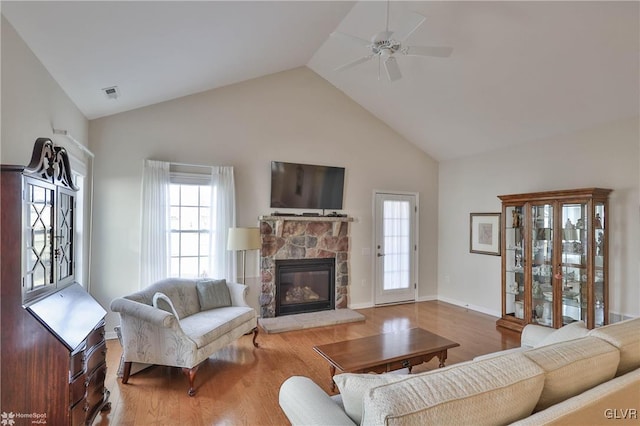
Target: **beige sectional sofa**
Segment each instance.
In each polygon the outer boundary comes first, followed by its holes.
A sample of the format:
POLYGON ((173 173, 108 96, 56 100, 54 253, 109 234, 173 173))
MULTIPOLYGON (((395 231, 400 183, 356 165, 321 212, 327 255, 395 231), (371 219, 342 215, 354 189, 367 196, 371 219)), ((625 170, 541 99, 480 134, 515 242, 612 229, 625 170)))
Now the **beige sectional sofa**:
POLYGON ((527 326, 523 332, 521 348, 481 356, 471 361, 419 374, 340 374, 333 377, 341 393, 331 397, 309 378, 297 376, 287 379, 280 388, 279 405, 293 425, 301 425, 415 425, 471 424, 475 425, 606 424, 639 424, 640 416, 640 319, 633 319, 589 331, 579 322, 557 330, 536 326, 527 326))

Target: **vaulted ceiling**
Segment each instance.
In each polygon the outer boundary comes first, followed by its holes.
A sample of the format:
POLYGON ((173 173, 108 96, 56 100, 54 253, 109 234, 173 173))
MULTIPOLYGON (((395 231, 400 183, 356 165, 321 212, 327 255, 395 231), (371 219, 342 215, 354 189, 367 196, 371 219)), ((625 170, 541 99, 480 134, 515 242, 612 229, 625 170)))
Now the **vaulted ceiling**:
POLYGON ((448 59, 398 55, 397 60, 403 78, 390 83, 374 59, 338 73, 334 68, 368 54, 367 48, 330 36, 334 30, 368 40, 385 27, 387 3, 382 1, 339 2, 317 1, 109 2, 83 1, 1 2, 1 11, 58 83, 89 119, 100 117, 305 65, 436 159, 441 161, 535 141, 592 127, 599 124, 640 115, 640 2, 539 2, 429 1, 391 2, 389 6, 389 29, 400 29, 414 11, 427 19, 406 41, 411 45, 450 46, 454 52, 448 59), (100 89, 116 85, 121 94, 117 100, 108 99, 100 89))

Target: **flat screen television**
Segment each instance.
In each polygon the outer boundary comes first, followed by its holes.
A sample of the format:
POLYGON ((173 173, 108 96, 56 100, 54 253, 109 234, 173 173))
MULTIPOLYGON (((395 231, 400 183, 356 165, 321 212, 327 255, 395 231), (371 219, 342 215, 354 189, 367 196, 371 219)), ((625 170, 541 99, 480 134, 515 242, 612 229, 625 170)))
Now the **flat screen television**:
POLYGON ((329 210, 342 210, 345 169, 341 167, 336 167, 271 161, 271 208, 278 208, 316 209, 329 210))

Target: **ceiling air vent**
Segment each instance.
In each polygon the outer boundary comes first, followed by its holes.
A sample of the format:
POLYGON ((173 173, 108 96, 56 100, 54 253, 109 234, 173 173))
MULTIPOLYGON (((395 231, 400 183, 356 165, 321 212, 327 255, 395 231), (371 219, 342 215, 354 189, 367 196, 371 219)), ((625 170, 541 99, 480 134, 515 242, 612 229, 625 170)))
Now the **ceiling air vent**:
POLYGON ((119 90, 117 86, 113 86, 111 87, 103 88, 102 90, 108 99, 117 99, 119 96, 119 90))

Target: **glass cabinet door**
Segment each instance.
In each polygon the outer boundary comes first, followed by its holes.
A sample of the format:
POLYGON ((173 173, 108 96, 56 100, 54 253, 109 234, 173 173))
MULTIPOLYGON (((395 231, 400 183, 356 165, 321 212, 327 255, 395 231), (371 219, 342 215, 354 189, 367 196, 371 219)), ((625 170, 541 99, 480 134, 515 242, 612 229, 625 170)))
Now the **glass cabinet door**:
POLYGON ((60 189, 49 183, 30 178, 25 178, 23 194, 23 220, 25 224, 23 238, 23 263, 25 269, 23 279, 23 302, 27 303, 46 293, 73 282, 74 278, 74 206, 75 200, 73 192, 60 189))
POLYGON ((63 284, 74 279, 74 243, 74 197, 73 193, 59 190, 56 209, 56 217, 54 257, 56 264, 56 279, 59 284, 63 284))
POLYGON ((505 271, 505 313, 519 319, 524 319, 524 278, 523 255, 525 248, 524 239, 523 206, 507 206, 505 209, 506 220, 505 227, 505 240, 506 244, 505 249, 506 262, 505 271))
POLYGON ((605 324, 605 316, 606 290, 607 286, 605 282, 607 277, 605 271, 607 246, 605 243, 605 204, 601 202, 595 202, 595 214, 593 228, 592 226, 595 244, 594 251, 594 271, 593 276, 594 281, 593 285, 594 291, 593 299, 594 307, 594 326, 598 327, 605 324))
POLYGON ((23 238, 24 242, 24 255, 25 272, 23 290, 25 297, 33 297, 54 284, 54 269, 52 261, 53 249, 53 219, 54 215, 53 208, 54 204, 55 190, 51 187, 28 180, 25 184, 23 204, 24 202, 24 210, 25 234, 23 238))
POLYGON ((554 310, 553 277, 555 273, 553 261, 554 215, 553 204, 532 205, 531 210, 532 229, 531 242, 531 293, 530 318, 531 323, 549 326, 553 325, 554 317, 554 310))
POLYGON ((562 325, 581 320, 586 322, 587 316, 588 283, 587 242, 587 230, 589 226, 587 203, 562 203, 561 207, 562 221, 562 236, 560 272, 562 289, 562 325))

